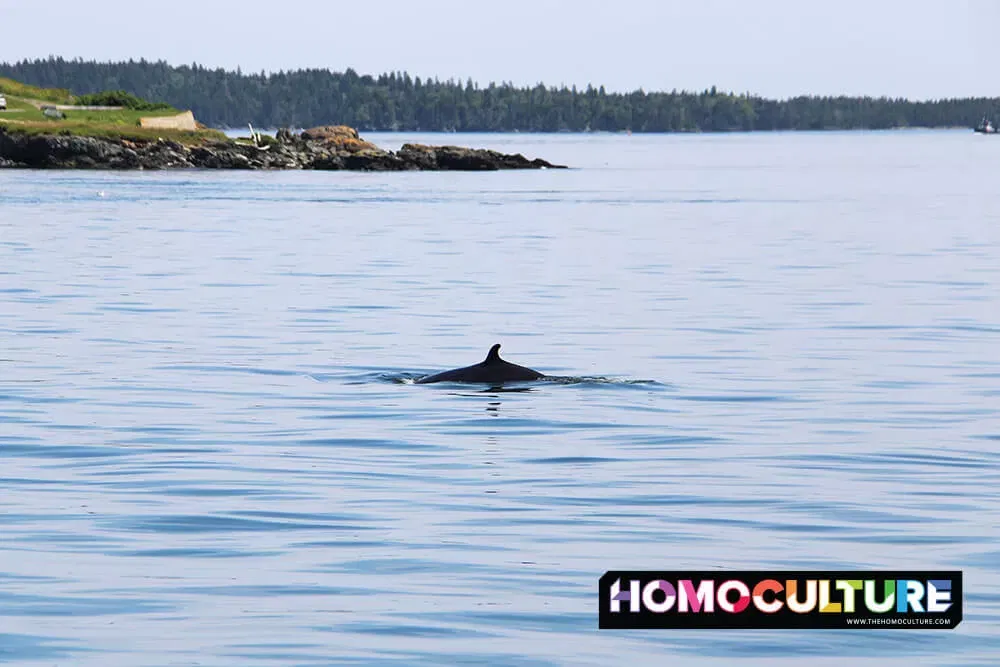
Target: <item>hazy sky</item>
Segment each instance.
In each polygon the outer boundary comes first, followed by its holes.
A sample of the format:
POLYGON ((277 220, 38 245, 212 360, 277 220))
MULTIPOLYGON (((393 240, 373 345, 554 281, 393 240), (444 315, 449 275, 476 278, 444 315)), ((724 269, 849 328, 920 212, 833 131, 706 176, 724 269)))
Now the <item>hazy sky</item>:
POLYGON ((1000 96, 1000 2, 989 0, 835 0, 821 3, 804 0, 682 0, 505 0, 493 2, 449 0, 369 0, 365 2, 286 0, 282 2, 189 0, 144 3, 138 0, 0 0, 0 62, 53 55, 101 60, 137 58, 257 71, 315 67, 342 70, 350 66, 362 74, 404 69, 413 75, 530 84, 604 85, 610 90, 701 90, 709 87, 781 97, 803 94, 872 94, 925 99, 958 96, 1000 96))

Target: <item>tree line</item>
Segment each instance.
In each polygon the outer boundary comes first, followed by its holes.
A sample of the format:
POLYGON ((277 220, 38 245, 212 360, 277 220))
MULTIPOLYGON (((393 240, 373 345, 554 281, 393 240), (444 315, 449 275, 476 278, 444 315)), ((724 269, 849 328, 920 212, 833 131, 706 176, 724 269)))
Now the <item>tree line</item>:
POLYGON ((351 69, 340 72, 317 69, 252 73, 207 68, 198 64, 174 66, 162 61, 96 62, 52 57, 0 64, 0 75, 41 87, 67 88, 79 95, 117 91, 182 109, 191 109, 200 121, 212 127, 244 127, 249 121, 258 127, 309 127, 327 124, 344 124, 368 131, 482 131, 497 132, 622 131, 645 132, 861 129, 884 129, 910 127, 971 127, 1000 110, 1000 98, 973 98, 914 101, 898 98, 803 96, 781 100, 720 91, 714 87, 701 91, 607 93, 604 87, 519 87, 506 83, 481 86, 471 81, 423 79, 398 71, 377 76, 361 75, 351 69))

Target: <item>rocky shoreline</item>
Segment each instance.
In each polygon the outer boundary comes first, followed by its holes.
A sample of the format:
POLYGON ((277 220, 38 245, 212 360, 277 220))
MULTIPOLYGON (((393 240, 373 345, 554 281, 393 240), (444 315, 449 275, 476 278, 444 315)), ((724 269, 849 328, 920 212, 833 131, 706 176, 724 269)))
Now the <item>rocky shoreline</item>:
POLYGON ((0 168, 107 169, 282 169, 344 170, 365 171, 488 171, 516 169, 566 168, 540 159, 531 160, 519 154, 505 154, 490 150, 447 146, 427 146, 419 144, 405 144, 398 152, 387 151, 361 139, 355 129, 344 126, 332 126, 315 128, 298 133, 280 129, 275 138, 262 137, 260 142, 214 141, 198 145, 188 145, 165 139, 149 140, 19 133, 0 126, 0 168))

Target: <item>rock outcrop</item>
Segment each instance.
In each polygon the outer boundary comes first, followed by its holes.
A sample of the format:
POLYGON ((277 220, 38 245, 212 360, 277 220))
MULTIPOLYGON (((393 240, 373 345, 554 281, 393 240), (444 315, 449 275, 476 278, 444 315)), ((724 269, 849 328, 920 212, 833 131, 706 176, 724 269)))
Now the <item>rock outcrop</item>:
POLYGON ((555 166, 541 159, 529 160, 520 154, 505 154, 485 149, 475 149, 452 146, 430 146, 418 144, 404 144, 397 154, 405 163, 419 165, 420 169, 439 170, 481 171, 504 169, 526 169, 549 168, 555 166))
MULTIPOLYGON (((305 130, 299 135, 305 142, 315 142, 329 149, 339 151, 355 153, 367 150, 376 151, 380 150, 374 144, 361 139, 357 130, 348 126, 341 125, 337 126, 323 126, 305 130)), ((286 131, 283 137, 286 143, 293 143, 295 136, 286 131)))
POLYGON ((295 169, 385 171, 432 170, 480 171, 514 169, 565 168, 540 159, 530 160, 519 154, 509 155, 490 150, 446 146, 404 145, 398 152, 386 151, 360 138, 356 130, 346 126, 318 127, 296 134, 284 129, 279 131, 275 138, 265 137, 261 146, 235 141, 218 141, 191 146, 168 140, 111 139, 99 137, 25 134, 0 127, 0 168, 7 167, 86 169, 168 169, 191 168, 226 169, 295 169))

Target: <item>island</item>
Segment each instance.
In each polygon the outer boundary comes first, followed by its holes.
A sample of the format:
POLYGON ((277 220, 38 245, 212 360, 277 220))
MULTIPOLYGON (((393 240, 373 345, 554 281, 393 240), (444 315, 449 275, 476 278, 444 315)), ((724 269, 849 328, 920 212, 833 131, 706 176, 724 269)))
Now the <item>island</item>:
POLYGON ((65 90, 38 88, 0 77, 0 93, 6 97, 6 109, 0 110, 0 168, 109 169, 295 169, 377 171, 490 171, 516 169, 566 168, 538 158, 529 160, 524 155, 447 145, 404 144, 398 151, 388 151, 362 139, 356 129, 342 125, 323 126, 296 132, 289 129, 278 130, 275 137, 252 131, 249 138, 231 138, 196 121, 191 111, 181 111, 165 104, 148 102, 120 90, 76 97, 65 90))

